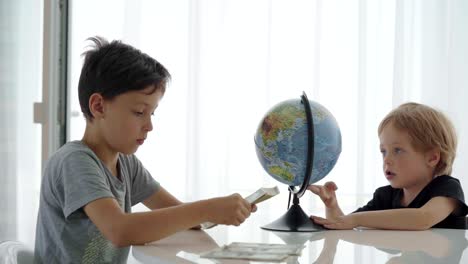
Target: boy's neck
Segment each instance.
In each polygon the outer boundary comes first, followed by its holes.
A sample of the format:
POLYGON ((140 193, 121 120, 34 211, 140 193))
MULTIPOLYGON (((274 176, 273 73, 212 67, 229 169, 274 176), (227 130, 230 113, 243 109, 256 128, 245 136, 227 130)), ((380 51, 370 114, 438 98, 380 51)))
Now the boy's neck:
POLYGON ((429 177, 409 187, 405 188, 403 188, 403 196, 401 202, 402 206, 408 206, 424 188, 425 187, 434 179, 429 177))
POLYGON ((118 152, 111 149, 111 148, 101 136, 101 135, 92 129, 92 127, 87 124, 86 127, 85 132, 81 141, 91 149, 96 155, 106 166, 112 173, 116 176, 118 156, 118 152))

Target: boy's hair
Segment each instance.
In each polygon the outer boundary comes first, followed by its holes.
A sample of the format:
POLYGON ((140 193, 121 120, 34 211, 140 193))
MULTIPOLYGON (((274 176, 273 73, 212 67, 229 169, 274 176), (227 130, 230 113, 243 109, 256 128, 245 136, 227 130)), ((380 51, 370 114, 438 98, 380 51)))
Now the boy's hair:
POLYGON ((385 126, 391 123, 398 129, 408 132, 410 137, 412 146, 418 151, 425 152, 434 149, 440 150, 440 160, 434 171, 434 176, 445 175, 450 175, 452 171, 452 166, 456 155, 457 139, 455 130, 451 122, 443 113, 423 104, 409 102, 401 105, 389 113, 381 122, 378 129, 378 134, 381 134, 385 126))
POLYGON ((111 99, 126 92, 131 91, 141 90, 153 85, 155 89, 151 92, 161 89, 164 93, 167 82, 170 80, 170 75, 163 65, 146 54, 135 48, 120 41, 115 40, 109 43, 106 39, 98 36, 86 39, 94 43, 91 49, 83 53, 85 57, 79 81, 78 88, 79 100, 82 111, 87 120, 92 121, 93 116, 89 108, 89 99, 92 94, 99 93, 105 99, 111 99))

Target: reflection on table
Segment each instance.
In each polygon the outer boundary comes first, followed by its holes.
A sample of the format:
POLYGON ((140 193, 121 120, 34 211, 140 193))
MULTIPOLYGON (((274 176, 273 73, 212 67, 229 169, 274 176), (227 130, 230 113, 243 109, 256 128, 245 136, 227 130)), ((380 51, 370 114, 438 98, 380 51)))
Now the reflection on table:
POLYGON ((133 257, 142 263, 246 263, 255 263, 255 262, 231 260, 210 260, 197 257, 201 253, 234 242, 278 243, 295 244, 302 244, 306 246, 300 257, 292 258, 282 263, 295 264, 300 263, 304 264, 313 263, 468 263, 468 253, 465 253, 468 243, 466 230, 448 229, 432 229, 424 231, 394 231, 363 229, 338 231, 333 230, 311 233, 300 233, 272 232, 259 229, 265 222, 261 217, 254 217, 239 227, 227 226, 220 226, 204 231, 191 230, 180 232, 168 238, 141 246, 133 246, 132 251, 133 257))

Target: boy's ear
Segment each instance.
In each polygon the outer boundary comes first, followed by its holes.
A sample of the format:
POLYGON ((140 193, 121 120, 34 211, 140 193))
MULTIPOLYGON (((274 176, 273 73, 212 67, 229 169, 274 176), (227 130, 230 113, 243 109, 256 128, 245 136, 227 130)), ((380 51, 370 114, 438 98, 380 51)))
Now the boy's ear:
POLYGON ((104 115, 104 99, 101 94, 97 93, 95 93, 91 95, 89 99, 89 108, 94 118, 102 118, 104 115))
POLYGON ((426 160, 429 167, 435 168, 438 164, 440 160, 440 150, 435 148, 436 149, 429 150, 426 154, 426 160))

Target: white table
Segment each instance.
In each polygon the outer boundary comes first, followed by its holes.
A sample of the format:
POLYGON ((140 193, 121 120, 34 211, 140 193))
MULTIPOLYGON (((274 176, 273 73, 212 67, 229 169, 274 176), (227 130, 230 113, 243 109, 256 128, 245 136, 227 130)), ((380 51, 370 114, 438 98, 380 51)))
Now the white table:
POLYGON ((132 252, 133 258, 142 263, 232 263, 256 263, 247 261, 221 260, 215 261, 197 258, 199 253, 233 242, 244 242, 305 244, 301 257, 289 259, 286 263, 299 263, 303 264, 316 263, 442 263, 468 263, 468 253, 465 253, 468 243, 467 237, 468 233, 464 230, 448 229, 434 229, 423 231, 404 231, 360 230, 328 231, 309 233, 290 233, 265 231, 259 227, 269 222, 265 218, 254 213, 245 223, 238 227, 230 226, 218 226, 206 231, 191 230, 180 232, 170 237, 142 246, 132 246, 132 252))

